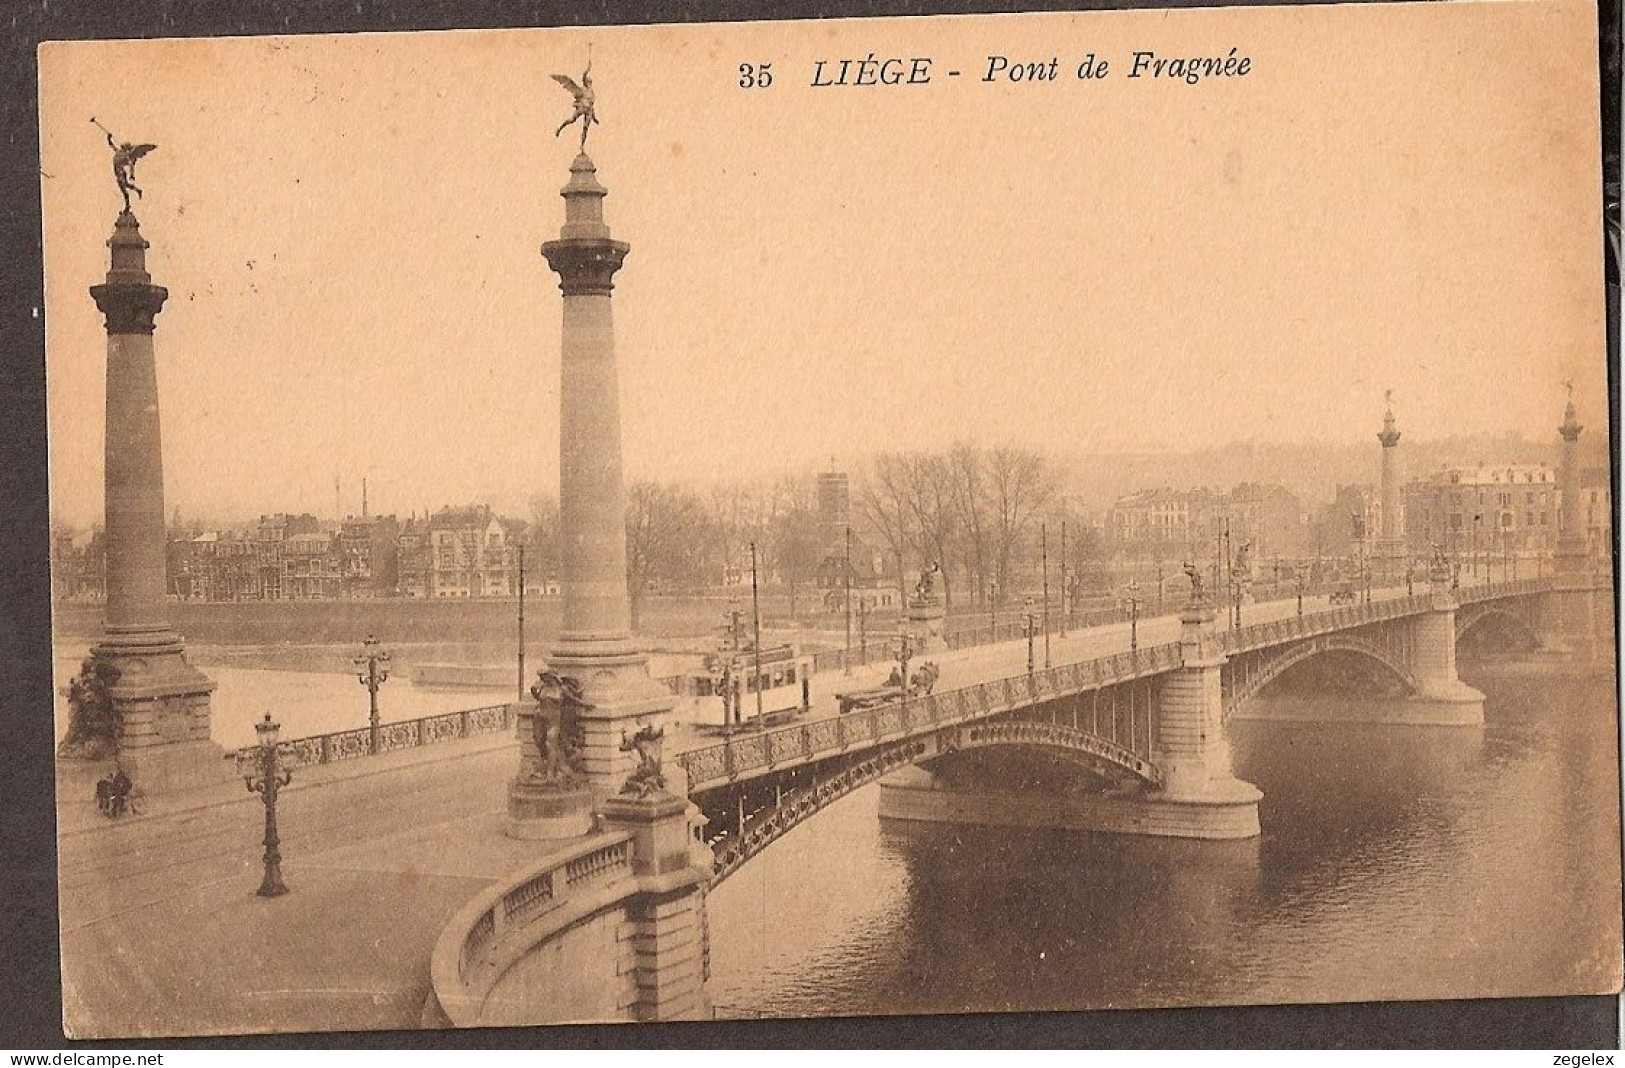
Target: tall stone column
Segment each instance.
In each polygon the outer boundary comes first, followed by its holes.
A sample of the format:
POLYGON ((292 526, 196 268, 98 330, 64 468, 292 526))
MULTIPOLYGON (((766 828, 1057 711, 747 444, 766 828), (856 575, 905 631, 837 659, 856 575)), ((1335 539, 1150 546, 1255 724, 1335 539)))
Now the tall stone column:
MULTIPOLYGON (((633 766, 632 755, 621 751, 622 735, 634 733, 636 721, 672 709, 676 699, 649 675, 647 659, 632 642, 626 566, 625 495, 622 472, 618 381, 611 302, 613 279, 630 247, 613 239, 602 215, 606 188, 598 182, 593 162, 584 152, 574 159, 564 188, 565 220, 558 239, 542 244, 541 253, 558 276, 562 299, 560 412, 560 498, 562 630, 547 660, 552 671, 580 682, 586 707, 581 713, 584 771, 595 796, 602 798, 618 790, 633 766)), ((509 792, 509 833, 530 837, 523 824, 535 816, 533 790, 527 789, 528 770, 523 765, 509 792)), ((522 738, 532 730, 526 715, 519 724, 522 738)))
POLYGON ((1381 455, 1380 492, 1381 513, 1377 555, 1382 565, 1382 573, 1390 579, 1403 570, 1403 560, 1406 553, 1403 509, 1397 448, 1401 435, 1397 429, 1390 401, 1385 413, 1383 427, 1377 436, 1382 448, 1381 455))
POLYGON ((1586 537, 1579 479, 1578 440, 1583 428, 1578 422, 1571 394, 1565 410, 1565 422, 1558 428, 1562 441, 1559 477, 1559 528, 1557 550, 1558 572, 1578 572, 1586 570, 1586 537))
POLYGON ((91 654, 118 671, 109 693, 122 721, 120 760, 132 780, 148 794, 224 781, 230 774, 221 749, 210 739, 210 696, 216 685, 185 660, 183 639, 170 626, 167 613, 166 542, 162 455, 154 340, 155 318, 167 297, 167 289, 153 284, 145 264, 146 241, 133 214, 126 209, 118 217, 109 244, 111 260, 105 283, 89 290, 106 321, 107 341, 105 490, 106 600, 104 636, 91 654))
POLYGON ((1579 469, 1578 440, 1583 428, 1578 422, 1571 391, 1565 410, 1564 423, 1558 428, 1562 441, 1559 474, 1559 522, 1553 590, 1544 596, 1543 645, 1551 653, 1587 660, 1595 660, 1605 652, 1597 617, 1607 615, 1609 605, 1599 602, 1588 547, 1579 469))

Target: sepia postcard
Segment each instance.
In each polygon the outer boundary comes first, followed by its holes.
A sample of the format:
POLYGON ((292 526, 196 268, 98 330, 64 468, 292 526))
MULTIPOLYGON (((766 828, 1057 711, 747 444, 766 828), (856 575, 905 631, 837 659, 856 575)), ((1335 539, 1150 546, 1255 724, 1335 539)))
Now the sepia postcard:
POLYGON ((1578 0, 1463 2, 44 43, 39 50, 60 948, 64 1032, 78 1039, 660 1021, 1392 1001, 1618 993, 1621 985, 1620 783, 1605 261, 1620 245, 1603 205, 1596 7, 1578 0))

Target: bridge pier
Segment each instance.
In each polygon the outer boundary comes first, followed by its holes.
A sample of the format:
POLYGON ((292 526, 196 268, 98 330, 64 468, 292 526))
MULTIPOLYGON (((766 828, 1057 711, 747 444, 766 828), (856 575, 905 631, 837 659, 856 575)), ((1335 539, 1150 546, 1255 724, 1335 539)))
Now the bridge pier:
POLYGON ((1161 772, 1161 786, 1136 791, 1083 794, 958 788, 923 768, 910 767, 881 780, 879 811, 883 817, 930 822, 1045 828, 1197 839, 1244 839, 1259 836, 1258 805, 1263 795, 1255 786, 1235 778, 1223 727, 1221 673, 1225 659, 1213 631, 1214 614, 1204 606, 1189 606, 1182 618, 1182 666, 1163 678, 1153 715, 1156 728, 1151 761, 1161 772))
POLYGON ((1215 639, 1213 612, 1203 604, 1190 604, 1181 612, 1181 666, 1163 681, 1158 700, 1158 728, 1153 759, 1162 772, 1162 788, 1136 799, 1144 808, 1145 833, 1205 838, 1244 838, 1259 835, 1258 804, 1263 795, 1255 786, 1235 778, 1223 725, 1222 670, 1226 658, 1215 639))
POLYGON ((1456 600, 1448 590, 1435 590, 1431 595, 1432 609, 1415 617, 1411 623, 1413 656, 1412 671, 1417 691, 1407 699, 1400 721, 1420 725, 1482 726, 1484 694, 1461 681, 1458 671, 1456 652, 1456 600))

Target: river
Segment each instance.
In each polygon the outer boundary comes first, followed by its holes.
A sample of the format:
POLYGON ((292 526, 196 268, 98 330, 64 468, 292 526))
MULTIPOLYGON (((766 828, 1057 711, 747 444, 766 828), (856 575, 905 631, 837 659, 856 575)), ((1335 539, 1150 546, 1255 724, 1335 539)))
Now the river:
POLYGON ((713 999, 722 1017, 845 1015, 1533 995, 1601 991, 1617 966, 1620 915, 1617 745, 1612 679, 1567 682, 1487 668, 1465 676, 1487 695, 1484 729, 1234 722, 1229 725, 1237 774, 1263 789, 1262 837, 1248 842, 1206 842, 928 825, 878 819, 876 786, 860 790, 787 835, 725 883, 709 898, 713 999))

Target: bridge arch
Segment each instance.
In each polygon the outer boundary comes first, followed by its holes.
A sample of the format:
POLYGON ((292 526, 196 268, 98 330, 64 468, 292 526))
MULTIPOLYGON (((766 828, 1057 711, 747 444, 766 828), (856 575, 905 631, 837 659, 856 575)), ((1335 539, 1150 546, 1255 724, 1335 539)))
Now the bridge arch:
POLYGON ((714 843, 716 861, 712 883, 713 888, 786 833, 854 791, 910 765, 955 753, 998 747, 1019 747, 1047 751, 1084 766, 1098 769, 1102 764, 1120 769, 1151 788, 1161 785, 1161 773, 1157 766, 1128 749, 1085 731, 1045 721, 1004 718, 944 730, 931 737, 919 737, 875 750, 856 761, 782 795, 774 806, 759 815, 743 831, 714 843))
POLYGON ((1224 702, 1224 714, 1227 718, 1232 712, 1257 696, 1266 686, 1295 665, 1324 654, 1337 652, 1352 653, 1377 666, 1412 692, 1417 692, 1418 684, 1408 665, 1395 651, 1359 635, 1343 633, 1334 633, 1314 637, 1282 648, 1268 650, 1250 657, 1235 659, 1225 667, 1230 677, 1224 702))
POLYGON ((1458 643, 1466 636, 1488 620, 1493 618, 1510 625, 1511 629, 1525 637, 1535 646, 1543 644, 1540 635, 1525 617, 1495 602, 1484 602, 1459 609, 1456 616, 1456 639, 1458 643))

